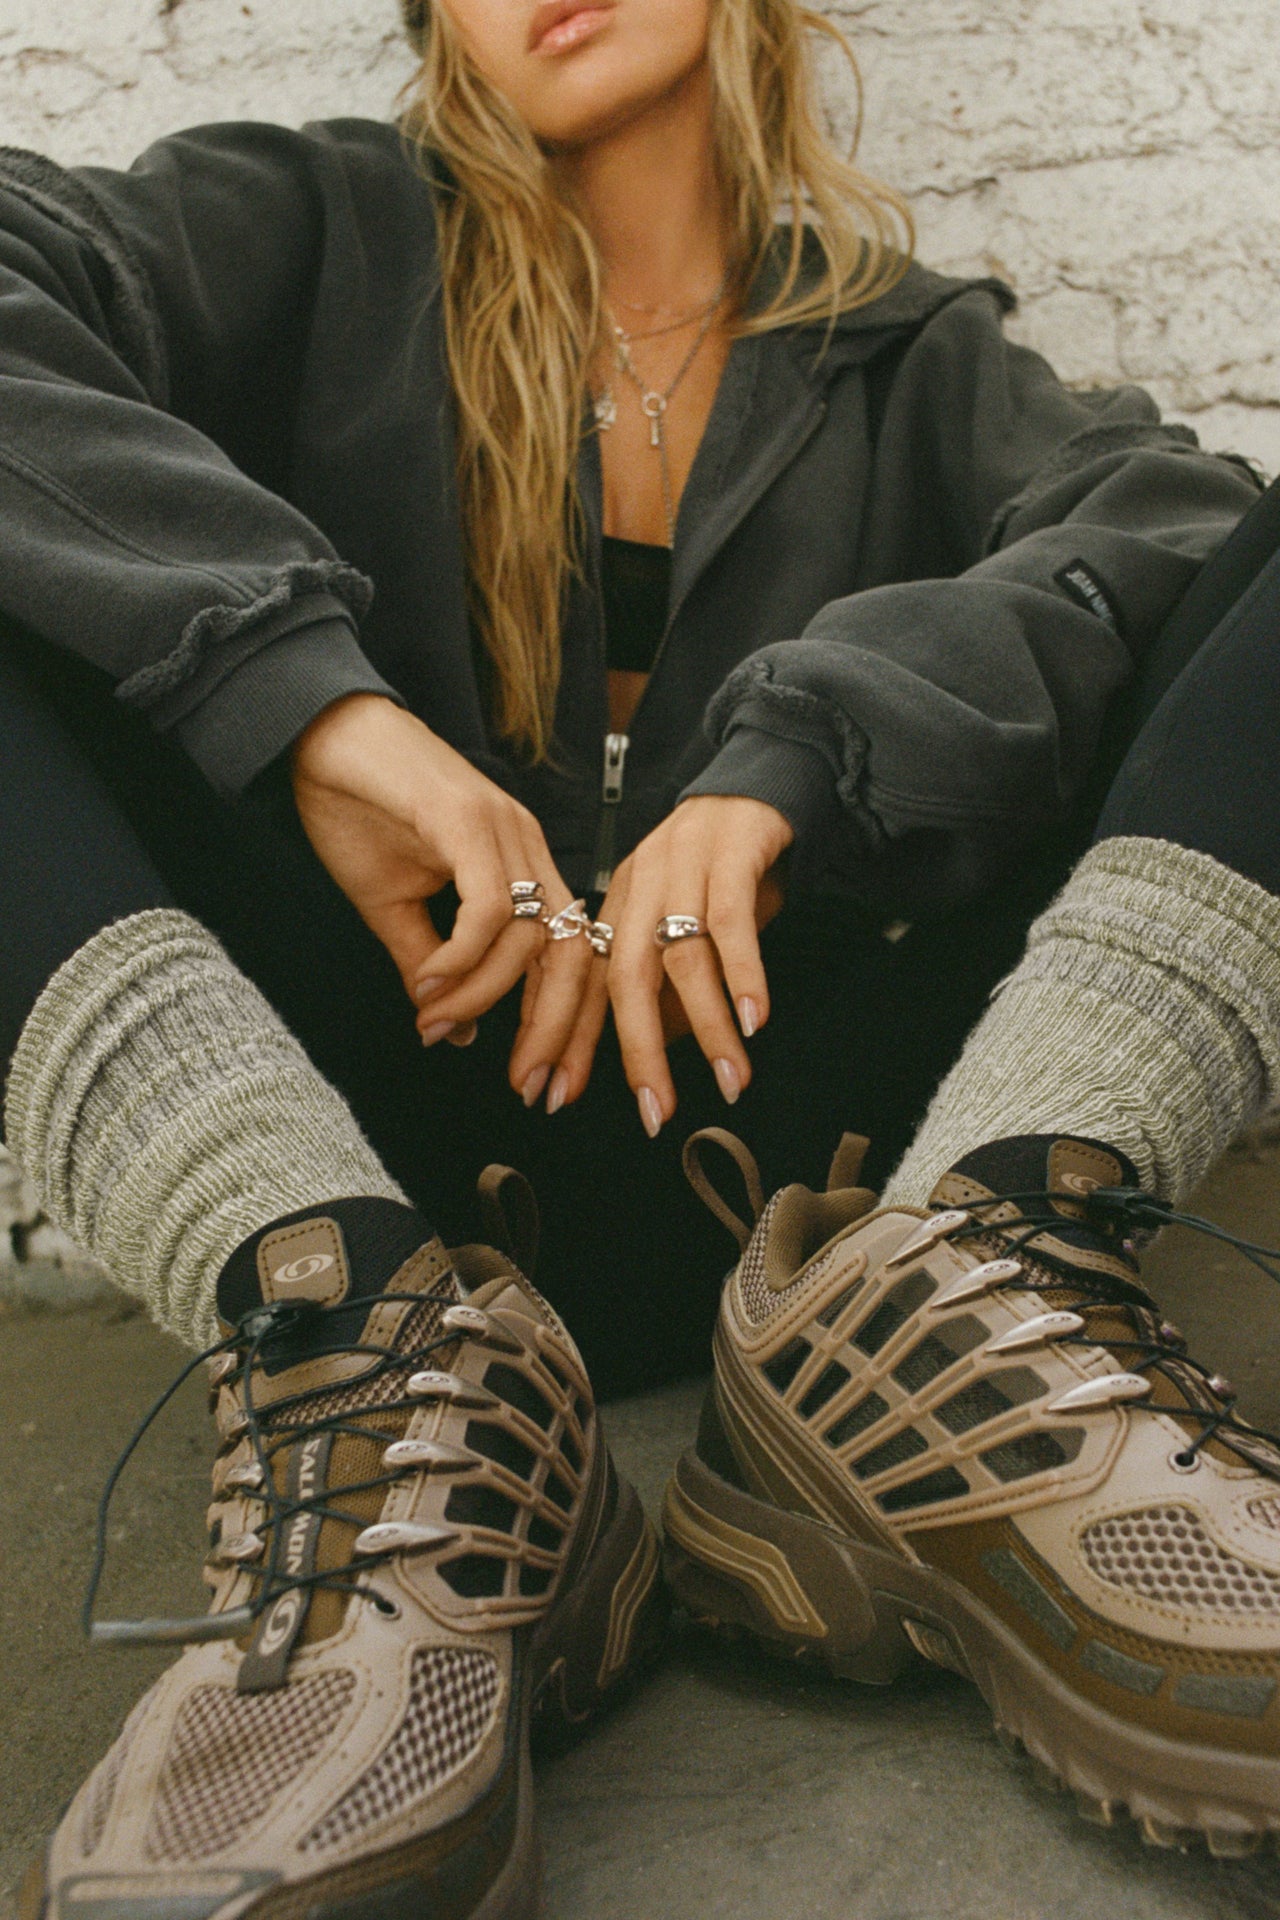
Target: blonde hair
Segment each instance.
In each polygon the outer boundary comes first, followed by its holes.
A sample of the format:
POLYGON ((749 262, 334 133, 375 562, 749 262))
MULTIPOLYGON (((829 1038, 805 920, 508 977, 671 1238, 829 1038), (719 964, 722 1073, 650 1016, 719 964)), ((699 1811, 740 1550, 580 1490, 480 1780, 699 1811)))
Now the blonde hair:
MULTIPOLYGON (((549 755, 560 669, 560 631, 569 582, 580 564, 581 518, 575 479, 590 365, 604 338, 599 255, 581 217, 556 186, 551 160, 510 105, 475 69, 443 7, 404 0, 406 17, 422 58, 401 122, 436 179, 447 352, 457 415, 457 479, 472 615, 493 669, 493 721, 499 734, 533 761, 549 755)), ((914 242, 910 214, 898 194, 868 178, 836 152, 818 121, 807 36, 816 33, 837 44, 852 66, 860 120, 861 86, 853 51, 836 26, 793 0, 712 0, 709 48, 717 167, 728 222, 733 332, 742 334, 826 319, 881 296, 904 272, 914 242), (791 228, 771 293, 758 312, 743 307, 775 248, 780 212, 791 228), (820 275, 805 274, 803 252, 805 225, 812 225, 824 259, 820 275)))

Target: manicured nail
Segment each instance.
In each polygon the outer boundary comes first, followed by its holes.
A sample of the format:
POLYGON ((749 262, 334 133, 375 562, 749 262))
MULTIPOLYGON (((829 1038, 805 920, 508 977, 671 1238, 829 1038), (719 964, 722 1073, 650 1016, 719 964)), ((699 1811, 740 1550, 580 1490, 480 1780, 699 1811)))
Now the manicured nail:
POLYGON ((447 1036, 449 1044, 456 1047, 467 1047, 475 1042, 478 1032, 477 1022, 472 1021, 457 1027, 454 1032, 447 1036))
POLYGON ((647 1134, 653 1140, 660 1133, 663 1123, 662 1111, 656 1095, 648 1086, 643 1086, 637 1090, 637 1098, 640 1115, 647 1134))
POLYGON ((549 1115, 553 1115, 560 1110, 566 1100, 569 1084, 568 1076, 564 1068, 557 1068, 552 1079, 546 1102, 546 1110, 549 1115))
POLYGON ((533 1106, 541 1094, 550 1074, 550 1067, 544 1063, 530 1071, 522 1086, 521 1093, 524 1105, 529 1109, 533 1106))
POLYGON ((415 992, 420 999, 428 999, 445 984, 443 977, 431 975, 422 975, 415 981, 415 992))
POLYGON ((727 1058, 718 1058, 713 1063, 713 1072, 722 1095, 727 1103, 734 1104, 738 1099, 742 1089, 739 1073, 733 1061, 727 1058))
POLYGON ((421 1035, 422 1045, 427 1046, 433 1045, 454 1031, 455 1021, 441 1020, 430 1024, 422 1030, 421 1035))
POLYGON ((741 1031, 746 1038, 752 1037, 760 1026, 760 1010, 756 1002, 751 998, 744 996, 737 1002, 737 1009, 741 1031))

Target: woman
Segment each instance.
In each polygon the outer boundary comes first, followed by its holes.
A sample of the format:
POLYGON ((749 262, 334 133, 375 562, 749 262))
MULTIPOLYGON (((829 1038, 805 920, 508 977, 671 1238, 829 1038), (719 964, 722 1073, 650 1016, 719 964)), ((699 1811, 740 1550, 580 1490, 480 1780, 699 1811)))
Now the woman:
POLYGON ((645 1639, 654 1560, 632 1496, 614 1496, 580 1367, 557 1322, 493 1252, 446 1257, 405 1195, 457 1237, 465 1191, 487 1159, 533 1170, 548 1205, 545 1283, 608 1384, 654 1377, 704 1354, 719 1259, 679 1197, 672 1130, 736 1101, 770 1173, 804 1172, 850 1112, 892 1153, 1057 871, 1110 699, 1148 638, 1255 494, 1252 479, 1161 424, 1145 395, 1073 396, 999 332, 1006 291, 908 268, 899 204, 834 158, 807 104, 806 16, 789 0, 619 0, 610 5, 451 0, 409 19, 424 60, 401 133, 372 123, 213 127, 163 142, 126 175, 8 160, 2 247, 5 560, 2 961, 7 1137, 58 1217, 176 1332, 222 1338, 211 1619, 74 1803, 28 1898, 87 1874, 104 1901, 121 1874, 140 1913, 246 1912, 351 1910, 529 1911, 527 1733, 532 1688, 573 1720, 612 1687, 645 1639), (353 1367, 386 1396, 360 1420, 346 1396, 353 1367), (452 888, 457 917, 438 928, 423 904, 452 888))

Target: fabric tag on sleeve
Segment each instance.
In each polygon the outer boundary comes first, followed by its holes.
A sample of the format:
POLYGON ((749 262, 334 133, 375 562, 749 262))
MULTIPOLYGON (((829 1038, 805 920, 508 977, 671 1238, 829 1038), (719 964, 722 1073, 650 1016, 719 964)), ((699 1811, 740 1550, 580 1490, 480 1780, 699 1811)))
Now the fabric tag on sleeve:
POLYGON ((1121 626, 1113 595, 1094 569, 1080 559, 1074 559, 1052 576, 1054 580, 1073 601, 1085 611, 1099 620, 1114 633, 1120 634, 1121 626))

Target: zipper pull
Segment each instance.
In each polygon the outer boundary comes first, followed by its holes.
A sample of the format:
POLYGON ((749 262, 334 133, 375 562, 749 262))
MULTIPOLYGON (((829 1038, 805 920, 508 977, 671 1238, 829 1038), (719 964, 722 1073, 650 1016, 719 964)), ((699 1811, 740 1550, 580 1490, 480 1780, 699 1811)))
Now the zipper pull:
POLYGON ((630 744, 628 734, 611 732, 605 735, 602 787, 603 806, 596 846, 596 871, 593 890, 602 894, 607 891, 613 875, 617 811, 622 801, 626 755, 630 744))

